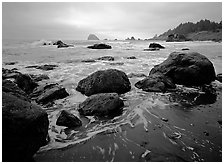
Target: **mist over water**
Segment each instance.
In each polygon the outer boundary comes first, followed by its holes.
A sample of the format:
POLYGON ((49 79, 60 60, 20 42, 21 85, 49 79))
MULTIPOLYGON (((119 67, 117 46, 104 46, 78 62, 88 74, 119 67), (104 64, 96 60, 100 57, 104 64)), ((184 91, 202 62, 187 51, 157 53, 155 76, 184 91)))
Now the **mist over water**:
POLYGON ((35 156, 35 161, 221 161, 222 148, 221 141, 222 127, 217 123, 217 119, 222 119, 222 92, 219 91, 215 103, 211 104, 188 105, 184 105, 178 101, 172 101, 172 95, 169 93, 148 93, 135 88, 134 84, 143 78, 135 77, 129 79, 132 85, 131 91, 121 96, 125 104, 122 114, 113 118, 107 119, 100 119, 93 117, 86 117, 80 116, 76 108, 78 104, 84 101, 87 97, 76 91, 75 89, 79 81, 95 71, 110 68, 121 70, 127 74, 132 73, 143 73, 147 76, 153 66, 162 62, 168 57, 171 52, 179 51, 183 48, 188 48, 192 51, 198 52, 206 56, 213 63, 217 75, 222 72, 222 43, 212 42, 181 42, 171 43, 160 41, 154 41, 166 47, 158 51, 143 51, 152 41, 103 41, 105 43, 112 46, 112 50, 97 50, 85 48, 101 41, 64 41, 65 43, 74 44, 74 47, 64 48, 60 49, 52 45, 42 46, 43 41, 19 41, 3 40, 2 59, 3 61, 2 66, 9 69, 16 68, 23 73, 34 74, 47 74, 50 78, 49 82, 58 83, 64 86, 69 94, 66 98, 55 101, 54 107, 43 107, 46 109, 50 123, 49 128, 49 134, 50 140, 49 144, 41 148, 35 156), (79 117, 82 121, 82 127, 71 129, 61 126, 56 126, 56 120, 59 115, 61 110, 67 110, 79 117), (40 70, 33 68, 25 68, 27 65, 54 64, 59 66, 53 70, 49 71, 40 70), (83 60, 92 59, 96 59, 103 56, 113 56, 116 60, 110 61, 82 62, 83 60), (7 62, 18 62, 14 65, 7 65, 7 62), (137 59, 126 59, 134 55, 137 59), (209 132, 209 136, 205 136, 205 132, 209 132))

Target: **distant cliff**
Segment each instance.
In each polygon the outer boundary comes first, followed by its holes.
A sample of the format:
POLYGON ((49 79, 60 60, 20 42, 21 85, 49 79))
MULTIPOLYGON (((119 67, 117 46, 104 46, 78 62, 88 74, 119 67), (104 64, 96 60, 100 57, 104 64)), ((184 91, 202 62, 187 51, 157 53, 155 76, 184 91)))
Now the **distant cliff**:
POLYGON ((176 41, 198 40, 200 41, 209 40, 218 41, 222 41, 222 21, 218 22, 220 23, 212 22, 211 21, 204 19, 206 20, 202 20, 196 23, 189 22, 182 24, 182 23, 178 26, 172 30, 170 29, 162 34, 151 39, 159 40, 176 41))
POLYGON ((92 34, 90 34, 87 39, 88 40, 99 40, 99 39, 96 35, 92 34))

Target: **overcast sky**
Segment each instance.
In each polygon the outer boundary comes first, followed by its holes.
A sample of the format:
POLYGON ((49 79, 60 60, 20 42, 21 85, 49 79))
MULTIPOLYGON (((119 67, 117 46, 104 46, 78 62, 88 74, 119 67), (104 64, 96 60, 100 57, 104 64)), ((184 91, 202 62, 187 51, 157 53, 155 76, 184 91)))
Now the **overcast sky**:
POLYGON ((3 38, 12 39, 60 39, 87 40, 88 34, 92 33, 96 34, 101 39, 107 38, 110 39, 124 39, 132 36, 143 39, 152 37, 156 34, 160 34, 168 30, 174 28, 181 23, 190 22, 196 22, 202 19, 208 19, 216 22, 220 22, 222 18, 222 6, 221 2, 197 2, 199 3, 191 2, 182 2, 178 3, 164 2, 155 3, 151 2, 137 3, 139 2, 125 3, 118 2, 116 3, 106 3, 101 2, 97 3, 90 2, 84 3, 46 3, 42 2, 36 3, 32 2, 30 3, 26 2, 22 3, 7 2, 3 2, 2 8, 3 38))

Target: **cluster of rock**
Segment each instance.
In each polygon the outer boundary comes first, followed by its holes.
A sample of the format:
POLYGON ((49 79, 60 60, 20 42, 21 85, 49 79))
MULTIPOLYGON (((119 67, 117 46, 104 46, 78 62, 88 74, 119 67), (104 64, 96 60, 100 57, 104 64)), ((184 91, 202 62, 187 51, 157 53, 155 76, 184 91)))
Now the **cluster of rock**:
POLYGON ((62 48, 73 47, 73 45, 69 45, 65 43, 60 40, 57 41, 53 43, 53 45, 57 45, 57 48, 62 48))
POLYGON ((79 111, 81 115, 86 115, 105 116, 103 117, 111 116, 111 114, 116 114, 121 112, 124 104, 122 100, 119 98, 119 94, 122 94, 130 91, 131 87, 130 81, 129 80, 127 76, 124 72, 114 69, 109 69, 105 70, 101 70, 93 73, 87 77, 81 80, 76 88, 76 90, 87 96, 91 96, 84 101, 84 102, 79 105, 78 111, 79 111))
POLYGON ((3 151, 3 161, 32 161, 32 157, 38 150, 42 146, 46 145, 48 141, 48 130, 49 122, 47 112, 41 107, 36 104, 46 104, 58 99, 68 96, 68 94, 63 87, 56 84, 47 85, 43 86, 39 86, 38 81, 45 79, 50 79, 45 75, 33 75, 23 74, 15 70, 3 69, 2 70, 2 129, 3 143, 2 147, 3 151))
POLYGON ((181 84, 187 86, 199 86, 210 83, 216 79, 215 71, 212 63, 204 56, 198 53, 194 52, 185 53, 179 52, 174 52, 169 55, 169 56, 165 61, 158 65, 154 66, 154 67, 146 78, 140 81, 135 84, 136 87, 145 91, 154 91, 163 92, 175 89, 176 87, 175 83, 176 84, 181 84))
MULTIPOLYGON (((205 100, 208 102, 215 101, 216 97, 215 90, 204 84, 208 84, 217 79, 222 81, 222 73, 216 76, 213 64, 204 56, 195 52, 172 52, 166 60, 152 68, 148 76, 140 73, 138 74, 132 73, 127 76, 124 72, 116 69, 99 70, 82 79, 77 85, 76 90, 87 96, 86 100, 78 105, 77 109, 82 116, 92 116, 108 118, 121 114, 124 106, 124 102, 120 97, 121 94, 125 94, 131 90, 131 84, 128 78, 137 77, 144 77, 144 79, 135 83, 135 87, 148 92, 158 92, 177 91, 170 97, 176 101, 186 97, 198 104, 205 100), (202 86, 202 91, 207 93, 201 96, 198 92, 186 94, 177 89, 177 84, 188 86, 202 86), (195 95, 197 98, 197 102, 195 100, 195 95)), ((33 155, 39 148, 47 143, 48 127, 49 123, 46 111, 34 103, 47 106, 55 100, 64 98, 69 95, 63 87, 57 84, 47 83, 41 86, 37 82, 49 78, 43 75, 40 76, 23 74, 14 70, 2 69, 2 85, 3 97, 2 101, 3 105, 2 111, 3 129, 3 161, 27 161, 31 160, 33 155)), ((71 128, 82 126, 82 121, 77 117, 66 110, 62 110, 56 122, 56 125, 71 128)), ((45 65, 41 66, 30 66, 27 68, 32 68, 41 69, 47 71, 57 67, 53 65, 45 65)), ((101 60, 114 61, 114 57, 110 56, 105 56, 96 59, 101 60)), ((148 48, 165 48, 156 43, 152 43, 148 48)), ((136 59, 133 55, 126 59, 136 59)), ((94 62, 92 60, 86 62, 94 62)))

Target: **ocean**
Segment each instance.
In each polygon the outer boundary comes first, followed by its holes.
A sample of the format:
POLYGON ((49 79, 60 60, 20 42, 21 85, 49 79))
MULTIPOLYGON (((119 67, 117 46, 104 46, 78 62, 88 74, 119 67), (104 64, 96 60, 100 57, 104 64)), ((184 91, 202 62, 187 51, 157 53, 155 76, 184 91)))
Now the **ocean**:
POLYGON ((148 75, 153 66, 162 62, 168 57, 171 52, 180 51, 184 48, 189 48, 188 51, 198 52, 206 56, 213 64, 215 68, 216 74, 222 73, 222 43, 207 41, 182 42, 149 41, 83 41, 64 40, 63 42, 74 45, 74 47, 64 48, 58 48, 53 45, 42 45, 45 40, 36 41, 30 40, 3 40, 2 51, 2 67, 10 69, 17 68, 21 73, 36 74, 44 74, 50 77, 49 82, 57 83, 64 86, 69 95, 68 97, 55 101, 54 107, 43 107, 47 112, 50 123, 49 128, 49 132, 50 142, 45 146, 41 147, 34 157, 34 161, 83 161, 88 162, 95 161, 124 161, 126 162, 131 161, 135 162, 144 161, 222 161, 222 127, 217 121, 222 119, 222 93, 221 88, 217 93, 217 97, 215 103, 205 103, 197 105, 184 105, 178 101, 170 101, 170 93, 164 93, 144 92, 133 85, 144 77, 134 77, 129 79, 132 85, 131 91, 120 96, 124 100, 125 106, 121 115, 111 119, 97 119, 93 117, 86 117, 80 116, 76 108, 78 104, 84 101, 88 97, 75 90, 79 81, 97 70, 102 70, 111 68, 121 70, 127 74, 134 73, 141 73, 148 75), (61 110, 67 110, 79 117, 82 121, 83 125, 79 128, 71 129, 61 126, 56 126, 56 120, 59 115, 61 110), (58 66, 54 70, 46 71, 33 68, 26 68, 27 66, 44 64, 54 64, 58 66), (112 46, 112 49, 100 50, 92 49, 88 49, 87 46, 91 45, 102 42, 112 46), (166 48, 158 51, 143 51, 153 42, 159 43, 166 48), (110 61, 82 62, 85 60, 92 59, 96 59, 104 56, 113 56, 116 60, 110 61), (7 62, 15 62, 15 65, 8 65, 7 62), (136 57, 136 59, 126 59, 132 56, 136 57), (162 118, 170 120, 165 122, 162 118))

